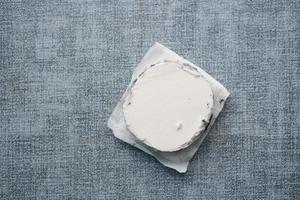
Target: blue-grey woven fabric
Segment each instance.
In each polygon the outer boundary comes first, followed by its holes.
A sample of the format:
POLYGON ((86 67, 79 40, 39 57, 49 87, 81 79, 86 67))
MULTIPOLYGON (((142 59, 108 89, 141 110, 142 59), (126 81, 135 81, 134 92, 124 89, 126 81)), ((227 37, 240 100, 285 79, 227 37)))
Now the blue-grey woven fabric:
POLYGON ((239 0, 163 1, 133 0, 111 1, 55 1, 32 1, 0 0, 0 194, 0 199, 133 199, 268 199, 273 200, 300 199, 300 135, 299 131, 300 117, 299 107, 300 75, 300 0, 239 0), (152 157, 137 149, 115 138, 106 124, 108 118, 129 82, 132 71, 148 49, 156 40, 201 67, 227 87, 231 94, 223 110, 190 165, 187 173, 183 175, 163 166, 152 157))

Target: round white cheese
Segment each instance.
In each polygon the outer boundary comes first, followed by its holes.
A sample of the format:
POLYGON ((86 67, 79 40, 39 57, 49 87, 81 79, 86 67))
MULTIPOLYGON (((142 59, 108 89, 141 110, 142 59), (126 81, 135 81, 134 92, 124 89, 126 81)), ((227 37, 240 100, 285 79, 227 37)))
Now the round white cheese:
POLYGON ((137 139, 156 150, 170 152, 176 151, 184 148, 190 145, 205 129, 208 124, 212 114, 213 102, 213 94, 209 83, 194 69, 187 65, 180 64, 175 62, 163 62, 151 66, 144 71, 135 81, 131 88, 130 95, 128 95, 123 104, 123 111, 127 127, 137 139))

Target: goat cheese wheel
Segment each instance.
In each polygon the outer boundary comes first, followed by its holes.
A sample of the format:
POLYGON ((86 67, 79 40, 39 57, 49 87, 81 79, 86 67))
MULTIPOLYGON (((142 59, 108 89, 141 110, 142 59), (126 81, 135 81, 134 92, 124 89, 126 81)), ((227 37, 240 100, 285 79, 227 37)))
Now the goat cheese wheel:
POLYGON ((126 98, 123 105, 123 111, 127 128, 138 140, 151 147, 157 150, 165 152, 173 152, 187 147, 206 129, 212 115, 213 101, 213 94, 210 86, 206 79, 202 77, 198 71, 186 64, 181 64, 174 62, 161 62, 146 69, 134 82, 130 90, 130 94, 126 98))

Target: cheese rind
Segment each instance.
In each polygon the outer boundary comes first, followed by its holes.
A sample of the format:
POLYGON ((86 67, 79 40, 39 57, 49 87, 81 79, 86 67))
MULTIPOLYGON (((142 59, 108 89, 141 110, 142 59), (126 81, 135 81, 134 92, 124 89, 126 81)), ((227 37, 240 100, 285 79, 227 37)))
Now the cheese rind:
POLYGON ((123 111, 127 128, 139 140, 145 144, 157 150, 167 152, 177 151, 188 146, 204 131, 208 124, 212 114, 213 102, 213 94, 210 86, 206 79, 202 77, 200 73, 187 65, 175 62, 164 61, 150 66, 143 72, 138 77, 130 89, 130 93, 125 100, 123 104, 123 111))

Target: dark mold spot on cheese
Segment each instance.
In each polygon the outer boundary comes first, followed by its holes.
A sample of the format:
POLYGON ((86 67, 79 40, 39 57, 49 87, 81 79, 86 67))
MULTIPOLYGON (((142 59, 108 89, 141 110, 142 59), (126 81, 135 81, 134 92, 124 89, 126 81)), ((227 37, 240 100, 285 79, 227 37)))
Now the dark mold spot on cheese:
POLYGON ((204 119, 201 121, 203 122, 205 127, 205 132, 207 130, 212 119, 213 115, 211 115, 208 122, 204 119))

